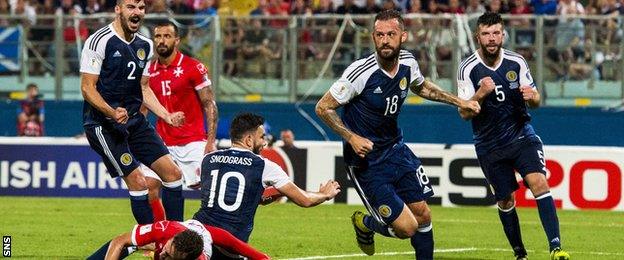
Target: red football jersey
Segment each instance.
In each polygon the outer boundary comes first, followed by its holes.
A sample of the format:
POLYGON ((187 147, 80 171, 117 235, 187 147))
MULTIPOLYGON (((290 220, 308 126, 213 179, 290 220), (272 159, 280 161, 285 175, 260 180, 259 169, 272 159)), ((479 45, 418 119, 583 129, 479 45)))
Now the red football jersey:
POLYGON ((265 260, 269 259, 268 255, 256 250, 244 242, 238 239, 228 232, 220 228, 205 225, 196 220, 188 220, 183 222, 169 221, 159 221, 153 224, 139 225, 135 225, 131 234, 131 240, 133 245, 139 246, 143 246, 154 242, 156 249, 154 253, 155 260, 159 260, 159 256, 168 240, 172 238, 177 234, 187 229, 190 229, 196 232, 202 237, 203 243, 203 252, 198 259, 202 260, 209 259, 212 254, 212 246, 213 244, 229 252, 242 255, 252 260, 265 260))
POLYGON ((171 146, 184 145, 196 141, 206 141, 206 134, 203 109, 199 98, 196 92, 203 88, 211 86, 207 68, 200 62, 177 51, 176 56, 169 66, 162 65, 156 60, 151 62, 148 70, 150 75, 149 84, 161 104, 170 112, 180 111, 185 113, 185 123, 179 127, 172 127, 160 119, 158 119, 156 126, 157 131, 167 146, 171 146))
POLYGON ((195 220, 190 220, 185 222, 167 221, 159 221, 153 224, 139 225, 135 225, 131 235, 132 243, 137 246, 143 246, 151 243, 155 243, 155 248, 156 248, 154 256, 157 260, 164 246, 168 240, 172 238, 177 234, 187 229, 191 229, 201 235, 204 242, 204 253, 210 255, 211 255, 212 237, 210 233, 205 226, 195 220))

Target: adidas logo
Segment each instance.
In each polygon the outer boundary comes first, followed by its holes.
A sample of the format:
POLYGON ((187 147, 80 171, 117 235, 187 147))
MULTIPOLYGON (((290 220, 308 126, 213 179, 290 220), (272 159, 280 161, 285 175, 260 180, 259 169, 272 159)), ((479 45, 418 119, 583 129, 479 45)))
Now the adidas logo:
POLYGON ((557 237, 553 239, 549 242, 554 243, 560 243, 560 241, 559 237, 557 237))
POLYGON ((381 94, 382 92, 382 91, 380 87, 377 87, 374 91, 373 93, 377 94, 381 94))
POLYGON ((425 186, 424 189, 423 193, 428 193, 432 191, 432 189, 427 186, 425 186))
POLYGON ((118 50, 113 54, 113 57, 121 57, 122 56, 118 50))

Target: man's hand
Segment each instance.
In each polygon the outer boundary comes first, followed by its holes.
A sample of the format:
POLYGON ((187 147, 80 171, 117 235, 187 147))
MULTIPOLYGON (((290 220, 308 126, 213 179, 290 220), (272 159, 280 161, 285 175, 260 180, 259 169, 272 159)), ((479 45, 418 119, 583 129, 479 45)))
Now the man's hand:
POLYGON ((537 91, 536 89, 530 86, 522 86, 519 88, 524 100, 526 101, 533 100, 536 95, 537 91))
POLYGON ((327 196, 327 200, 333 199, 340 191, 340 187, 339 183, 333 180, 330 180, 325 183, 320 185, 319 192, 320 193, 324 194, 327 196))
POLYGON ((473 115, 476 115, 480 113, 480 105, 478 101, 470 100, 465 100, 467 101, 462 102, 459 107, 461 109, 468 112, 473 115))
POLYGON ((172 126, 177 127, 181 126, 184 123, 185 117, 183 112, 175 112, 167 115, 167 116, 165 119, 166 123, 172 126))
POLYGON ((362 137, 356 134, 354 134, 349 138, 348 143, 350 144, 357 155, 363 158, 373 149, 373 143, 368 139, 362 137))
POLYGON ((115 121, 116 122, 120 124, 126 124, 129 118, 128 114, 126 109, 122 107, 116 107, 114 111, 113 118, 115 121))
POLYGON ((484 97, 491 93, 495 88, 495 83, 491 77, 485 77, 481 79, 479 83, 479 88, 476 93, 478 95, 481 97, 484 97))

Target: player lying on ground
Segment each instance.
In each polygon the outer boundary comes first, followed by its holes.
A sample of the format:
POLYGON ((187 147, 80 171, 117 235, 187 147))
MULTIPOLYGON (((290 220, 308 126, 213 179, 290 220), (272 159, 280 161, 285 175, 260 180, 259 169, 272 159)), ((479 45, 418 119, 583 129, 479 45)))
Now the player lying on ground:
POLYGON ((154 259, 209 259, 212 255, 212 244, 250 259, 270 259, 267 255, 253 248, 244 242, 236 238, 228 232, 219 228, 202 224, 195 220, 188 220, 183 222, 171 221, 160 221, 153 224, 141 225, 135 225, 131 232, 121 234, 101 247, 101 248, 88 258, 89 260, 104 259, 122 259, 134 251, 136 247, 142 247, 148 245, 153 244, 154 248, 154 259))

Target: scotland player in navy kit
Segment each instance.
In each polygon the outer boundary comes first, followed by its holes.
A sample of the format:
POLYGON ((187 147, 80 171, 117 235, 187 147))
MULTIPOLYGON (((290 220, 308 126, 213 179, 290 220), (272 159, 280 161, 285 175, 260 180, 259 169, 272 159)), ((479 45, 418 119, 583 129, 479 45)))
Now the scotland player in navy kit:
POLYGON ((366 207, 370 216, 358 211, 353 214, 352 221, 355 229, 358 246, 368 255, 374 254, 374 232, 390 237, 410 238, 418 259, 432 259, 434 246, 430 210, 425 200, 434 194, 419 160, 403 142, 402 133, 397 123, 398 115, 409 90, 427 99, 452 104, 477 113, 479 108, 478 102, 462 100, 442 90, 433 83, 424 79, 413 55, 400 49, 407 36, 402 18, 398 12, 390 10, 381 12, 376 16, 372 36, 376 49, 376 53, 352 63, 317 104, 316 113, 337 133, 344 139, 343 153, 347 171, 366 207), (344 105, 342 120, 335 110, 344 105))
POLYGON ((499 215, 506 235, 517 259, 526 259, 527 254, 522 241, 518 216, 515 208, 514 191, 518 189, 515 174, 517 170, 536 198, 541 221, 549 242, 552 259, 569 259, 568 253, 562 251, 559 230, 559 225, 554 202, 545 175, 545 162, 541 141, 530 124, 530 117, 526 107, 538 107, 540 103, 540 95, 533 81, 527 64, 523 57, 515 53, 501 48, 503 39, 503 22, 499 14, 487 13, 478 18, 476 35, 480 47, 475 53, 462 62, 458 71, 458 94, 463 99, 477 101, 481 104, 482 109, 479 113, 458 109, 462 118, 471 119, 477 155, 482 169, 491 187, 497 201, 499 215))
POLYGON ((133 215, 139 224, 151 223, 153 219, 152 214, 147 198, 148 191, 145 179, 138 167, 140 162, 152 168, 164 181, 163 202, 168 217, 172 220, 182 221, 183 201, 181 190, 182 181, 180 169, 175 165, 161 139, 155 133, 154 129, 139 111, 142 102, 159 117, 170 124, 179 125, 183 123, 184 117, 183 112, 169 113, 157 100, 148 84, 147 64, 152 55, 152 41, 136 33, 145 14, 145 4, 143 0, 118 0, 115 9, 116 17, 112 23, 92 34, 85 43, 81 58, 81 90, 85 100, 83 108, 83 125, 90 145, 102 158, 111 177, 122 177, 129 190, 133 215))
MULTIPOLYGON (((222 228, 228 231, 241 240, 247 242, 252 231, 255 212, 262 199, 262 193, 266 187, 272 186, 296 204, 302 207, 313 207, 335 197, 340 191, 340 185, 335 181, 331 180, 321 185, 318 192, 311 192, 302 190, 290 180, 287 174, 275 163, 258 155, 265 145, 264 119, 260 116, 249 113, 244 113, 235 117, 231 123, 230 132, 232 148, 213 152, 204 157, 201 167, 201 190, 202 198, 201 207, 193 218, 205 224, 222 228)), ((216 252, 217 260, 225 257, 216 252)))

